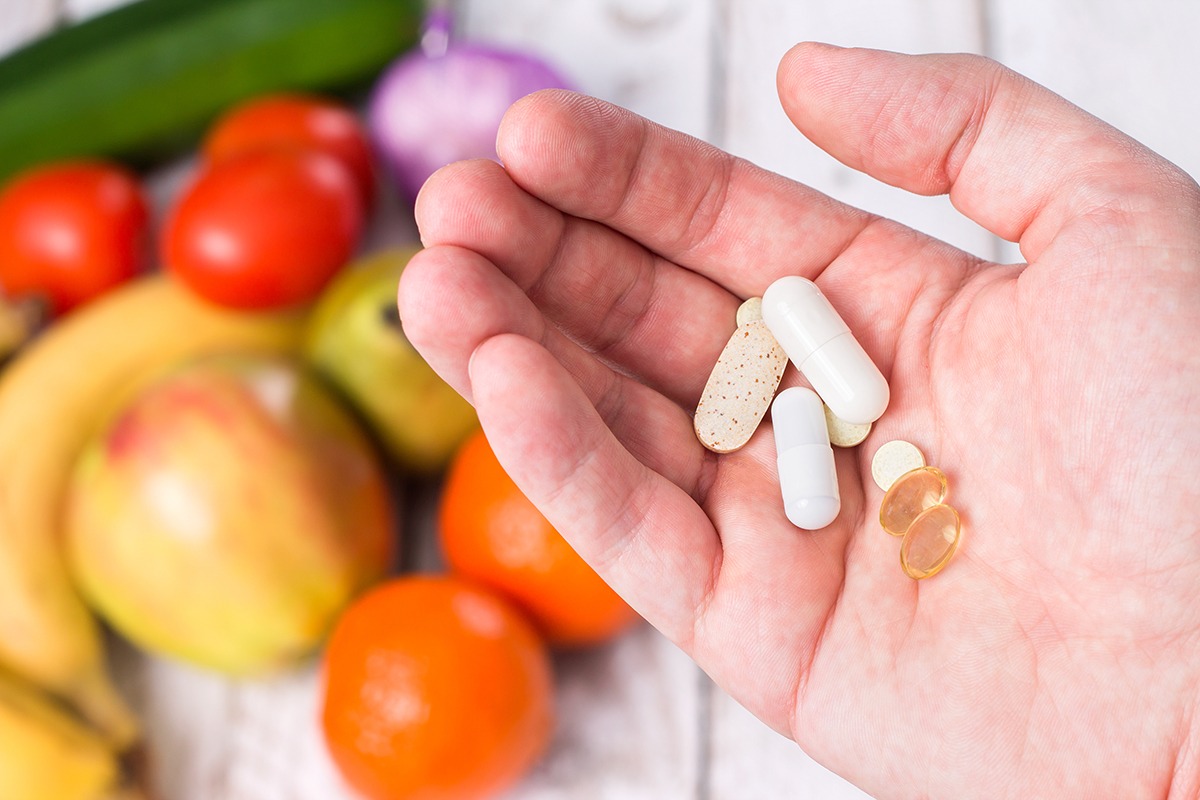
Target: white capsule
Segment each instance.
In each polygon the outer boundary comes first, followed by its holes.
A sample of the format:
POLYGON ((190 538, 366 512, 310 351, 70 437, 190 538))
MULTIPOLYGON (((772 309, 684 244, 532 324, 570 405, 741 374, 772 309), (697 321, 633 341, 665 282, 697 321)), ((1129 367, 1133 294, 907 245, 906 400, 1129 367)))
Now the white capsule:
POLYGON ((788 356, 836 416, 849 423, 860 424, 872 423, 884 413, 889 401, 889 387, 882 375, 850 331, 847 325, 814 283, 801 277, 791 276, 776 280, 763 294, 763 319, 788 356))
POLYGON ((837 516, 840 509, 840 500, 833 449, 830 444, 822 400, 811 390, 803 387, 793 387, 779 393, 772 406, 772 418, 777 449, 777 464, 785 512, 789 520, 797 527, 808 530, 817 530, 828 526, 837 516))

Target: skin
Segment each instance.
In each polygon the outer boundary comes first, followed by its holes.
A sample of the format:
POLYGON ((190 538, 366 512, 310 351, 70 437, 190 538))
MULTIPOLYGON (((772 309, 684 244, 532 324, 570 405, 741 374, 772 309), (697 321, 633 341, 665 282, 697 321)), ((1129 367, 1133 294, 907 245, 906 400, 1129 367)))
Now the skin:
POLYGON ((503 164, 465 162, 445 168, 427 183, 416 208, 425 249, 404 272, 399 304, 407 335, 439 373, 474 403, 496 454, 519 486, 610 584, 745 706, 827 766, 880 798, 1195 797, 1200 791, 1197 688, 1200 677, 1200 492, 1197 488, 1200 345, 1200 188, 1178 168, 1046 90, 992 62, 969 56, 913 56, 804 43, 785 56, 777 75, 783 107, 802 133, 846 164, 918 194, 949 194, 957 210, 1020 247, 1027 264, 993 265, 596 100, 561 92, 538 93, 509 110, 497 143, 503 164), (744 450, 717 457, 697 444, 690 416, 740 303, 789 273, 815 279, 890 381, 892 404, 863 446, 836 454, 843 508, 834 525, 813 534, 794 529, 782 513, 769 418, 744 450), (882 443, 899 437, 914 442, 946 473, 964 524, 964 544, 945 572, 921 583, 905 577, 898 564, 899 541, 881 532, 869 458, 882 443))

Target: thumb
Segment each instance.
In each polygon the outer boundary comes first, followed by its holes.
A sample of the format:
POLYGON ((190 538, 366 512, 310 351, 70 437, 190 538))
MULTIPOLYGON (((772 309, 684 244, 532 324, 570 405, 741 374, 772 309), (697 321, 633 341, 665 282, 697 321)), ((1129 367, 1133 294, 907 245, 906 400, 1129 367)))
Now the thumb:
POLYGON ((863 49, 844 49, 824 44, 802 43, 784 56, 776 80, 785 111, 801 132, 840 161, 885 182, 919 194, 948 194, 958 210, 995 234, 1020 243, 1025 257, 1032 261, 1069 223, 1093 212, 1111 210, 1158 215, 1173 208, 1197 213, 1196 184, 1183 172, 1138 143, 1041 86, 991 60, 971 55, 910 55, 863 49))

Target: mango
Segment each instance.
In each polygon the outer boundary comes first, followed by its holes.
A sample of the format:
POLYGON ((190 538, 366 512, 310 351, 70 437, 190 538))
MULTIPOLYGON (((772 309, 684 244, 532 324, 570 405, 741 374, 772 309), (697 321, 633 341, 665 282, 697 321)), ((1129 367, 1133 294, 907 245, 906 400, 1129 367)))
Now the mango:
POLYGON ((364 588, 386 574, 396 546, 394 512, 378 456, 356 420, 317 380, 288 358, 264 356, 225 356, 197 361, 169 374, 138 397, 86 446, 72 477, 66 512, 66 544, 71 569, 84 596, 116 630, 146 650, 232 675, 260 675, 292 664, 318 647, 341 609, 364 588))

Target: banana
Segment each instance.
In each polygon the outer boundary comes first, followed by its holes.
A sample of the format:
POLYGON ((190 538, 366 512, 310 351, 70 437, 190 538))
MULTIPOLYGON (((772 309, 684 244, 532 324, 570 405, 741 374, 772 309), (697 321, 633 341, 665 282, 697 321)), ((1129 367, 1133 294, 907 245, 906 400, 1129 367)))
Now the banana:
POLYGON ((0 673, 0 798, 39 800, 99 800, 118 796, 121 771, 118 757, 108 742, 52 703, 49 698, 13 676, 0 673))
POLYGON ((299 350, 304 318, 302 312, 252 315, 229 312, 205 304, 169 278, 161 275, 140 278, 62 319, 31 344, 0 374, 0 662, 22 677, 69 700, 109 740, 123 746, 136 738, 136 722, 107 677, 99 628, 71 584, 61 549, 61 507, 73 462, 91 433, 162 370, 191 357, 225 350, 293 353, 299 350))

